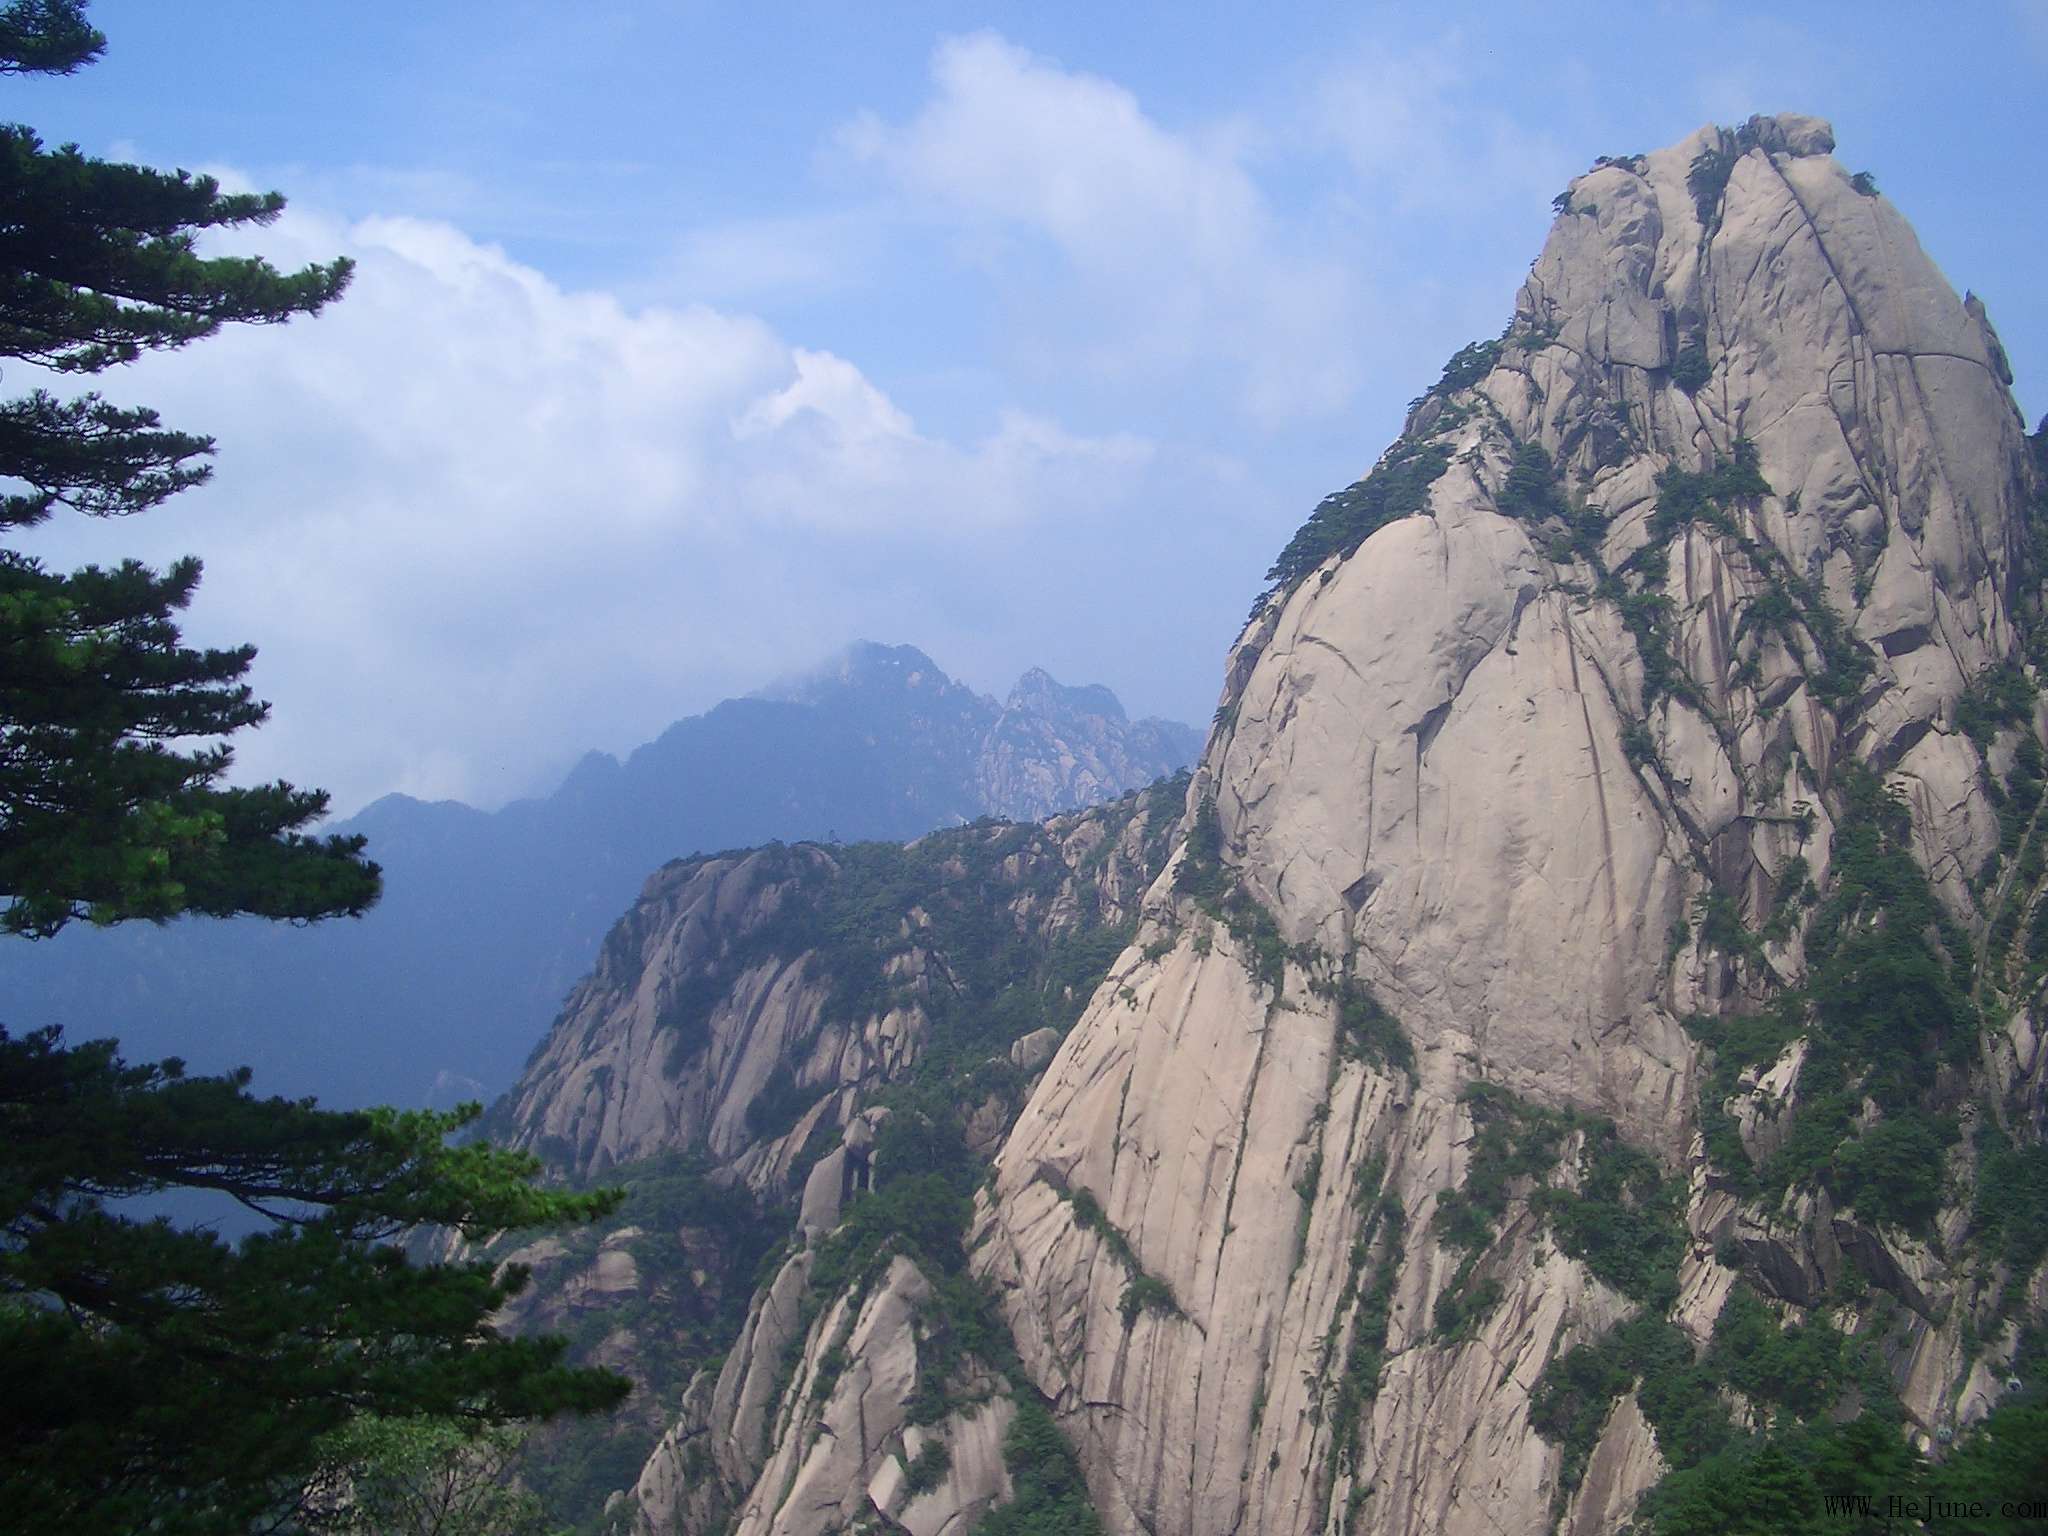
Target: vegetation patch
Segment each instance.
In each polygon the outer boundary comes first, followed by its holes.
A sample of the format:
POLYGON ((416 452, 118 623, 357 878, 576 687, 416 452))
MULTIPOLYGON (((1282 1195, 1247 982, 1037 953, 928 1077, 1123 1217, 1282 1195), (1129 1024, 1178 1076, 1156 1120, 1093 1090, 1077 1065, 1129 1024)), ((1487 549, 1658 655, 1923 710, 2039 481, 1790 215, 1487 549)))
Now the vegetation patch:
MULTIPOLYGON (((1681 1187, 1646 1154, 1624 1142, 1610 1121, 1530 1106, 1492 1084, 1474 1083, 1461 1096, 1476 1129, 1463 1185, 1440 1195, 1432 1226, 1441 1241, 1465 1254, 1437 1301, 1432 1318, 1439 1335, 1453 1344, 1468 1339, 1498 1306, 1504 1292, 1498 1277, 1476 1273, 1513 1198, 1525 1193, 1529 1209, 1545 1221, 1562 1251, 1579 1260, 1599 1279, 1646 1305, 1646 1315, 1660 1319, 1677 1296, 1677 1268, 1685 1246, 1681 1187), (1573 1180, 1558 1182, 1569 1145, 1573 1180)), ((1557 1424, 1578 1423, 1577 1411, 1565 1406, 1552 1412, 1557 1424)))
MULTIPOLYGON (((627 1246, 640 1276, 638 1291, 603 1308, 577 1312, 565 1328, 570 1360, 589 1360, 612 1335, 625 1330, 636 1339, 632 1367, 641 1396, 635 1400, 671 1409, 696 1371, 714 1364, 740 1334, 761 1270, 772 1267, 789 1226, 788 1213, 759 1207, 744 1188, 714 1180, 712 1163, 697 1154, 672 1154, 608 1170, 606 1183, 623 1184, 626 1197, 616 1213, 594 1228, 561 1237, 569 1252, 558 1273, 573 1274, 594 1261, 602 1242, 617 1232, 638 1227, 627 1246)), ((610 1492, 631 1485, 665 1427, 656 1417, 630 1412, 609 1419, 567 1419, 536 1428, 519 1459, 520 1478, 557 1519, 595 1523, 610 1492)))
POLYGON ((1988 1117, 1977 1131, 1978 1168, 1971 1227, 1979 1240, 2017 1275, 2029 1274, 2048 1251, 2048 1143, 2017 1146, 1988 1117))
POLYGON ((1671 366, 1672 382, 1689 395, 1693 395, 1706 385, 1711 376, 1711 367, 1703 338, 1695 336, 1687 340, 1677 353, 1671 366))
POLYGON ((1386 1162, 1377 1156, 1360 1165, 1355 1176, 1351 1204, 1366 1213, 1349 1251, 1346 1278, 1332 1313, 1331 1327, 1319 1344, 1316 1369, 1318 1389, 1308 1411, 1311 1424, 1328 1423, 1332 1452, 1323 1465, 1321 1495, 1327 1511, 1340 1461, 1351 1455, 1360 1424, 1379 1390, 1395 1288, 1404 1251, 1405 1214, 1398 1201, 1384 1190, 1386 1162))
POLYGON ((1014 1490, 1011 1501, 987 1513, 976 1525, 971 1536, 1102 1536, 1102 1526, 1089 1500, 1079 1463, 1044 1405, 1033 1398, 1019 1398, 1016 1417, 1004 1439, 1003 1452, 1014 1490))
POLYGON ((1445 397, 1478 384, 1497 366, 1505 341, 1497 338, 1473 342, 1463 347, 1446 362, 1438 380, 1426 395, 1445 397))
POLYGON ((930 1425, 972 1402, 955 1396, 955 1383, 972 1361, 1010 1380, 1020 1376, 1013 1343, 990 1298, 968 1272, 964 1242, 982 1166, 967 1149, 958 1119, 944 1096, 927 1085, 896 1090, 874 1149, 875 1187, 850 1201, 841 1225, 817 1249, 799 1311, 799 1325, 788 1348, 771 1401, 782 1401, 818 1315, 842 1296, 849 1300, 840 1334, 821 1356, 812 1391, 813 1402, 826 1398, 847 1361, 844 1350, 860 1302, 899 1254, 915 1263, 931 1290, 918 1315, 918 1378, 906 1408, 910 1423, 930 1425))
POLYGON ((1271 990, 1277 1000, 1284 985, 1286 964, 1291 960, 1306 967, 1317 957, 1312 948, 1287 946, 1271 913, 1245 890, 1242 883, 1223 861, 1221 831, 1213 797, 1205 797, 1198 805, 1187 836, 1182 862, 1175 879, 1175 893, 1192 899, 1199 910, 1224 925, 1237 942, 1257 983, 1271 990))
POLYGON ((1314 994, 1334 1000, 1337 1014, 1337 1057, 1332 1068, 1334 1078, 1336 1063, 1347 1059, 1365 1062, 1383 1070, 1398 1070, 1413 1080, 1415 1073, 1414 1046, 1396 1018, 1380 1004, 1375 994, 1363 980, 1347 974, 1333 979, 1317 974, 1310 977, 1309 988, 1314 994))
POLYGON ((1718 128, 1712 140, 1694 157, 1689 167, 1687 183, 1702 230, 1702 242, 1709 238, 1720 225, 1726 188, 1736 164, 1743 155, 1757 146, 1757 138, 1750 124, 1746 123, 1737 128, 1718 128))
POLYGON ((1174 1317, 1183 1315, 1170 1285, 1145 1271, 1127 1237, 1112 1223, 1091 1191, 1082 1189, 1069 1192, 1066 1197, 1079 1226, 1098 1235, 1129 1276, 1121 1296, 1119 1310, 1126 1328, 1132 1326, 1141 1312, 1152 1310, 1174 1317))
POLYGON ((1332 555, 1350 555, 1382 526, 1426 510, 1429 489, 1449 467, 1451 452, 1446 444, 1411 438, 1400 439, 1365 478, 1324 498, 1283 550, 1265 576, 1269 585, 1259 604, 1280 592, 1291 589, 1332 555))
POLYGON ((1569 518, 1570 512, 1557 479, 1556 469, 1550 455, 1539 443, 1527 442, 1517 447, 1496 503, 1503 515, 1529 522, 1539 522, 1549 517, 1569 518))
POLYGON ((1970 681, 1955 706, 1955 724, 1982 750, 1988 750, 1998 730, 2030 724, 2039 691, 2019 664, 2007 660, 1990 667, 1970 681))
POLYGON ((1932 1105, 1929 1060, 1961 1064, 1969 1058, 1980 1023, 1968 994, 1971 945, 1941 907, 1910 851, 1911 821, 1907 806, 1865 767, 1842 768, 1830 890, 1807 930, 1808 981, 1762 1014, 1689 1019, 1688 1028, 1714 1052, 1714 1067, 1702 1085, 1700 1107, 1710 1161, 1742 1194, 1767 1195, 1801 1183, 1819 1183, 1867 1218, 1925 1232, 1941 1203, 1942 1151, 1956 1140, 1955 1122, 1932 1105), (1726 1108, 1745 1069, 1763 1066, 1801 1035, 1808 1041, 1794 1125, 1783 1146, 1760 1168, 1749 1159, 1726 1108), (1857 1129, 1864 1100, 1875 1102, 1881 1117, 1875 1125, 1857 1129))
POLYGON ((929 1437, 907 1467, 905 1487, 908 1493, 914 1497, 937 1487, 950 1470, 952 1463, 950 1450, 946 1442, 936 1437, 929 1437))
MULTIPOLYGON (((1561 1249, 1625 1295, 1661 1309, 1676 1297, 1676 1271, 1685 1245, 1680 1184, 1665 1176, 1653 1158, 1623 1141, 1611 1121, 1532 1106, 1492 1084, 1473 1083, 1460 1095, 1476 1127, 1463 1185, 1440 1195, 1432 1224, 1440 1239, 1468 1256, 1446 1292, 1458 1292, 1493 1239, 1513 1196, 1525 1190, 1530 1210, 1547 1221, 1561 1249), (1573 1187, 1555 1182, 1571 1139, 1573 1187)), ((1470 1314, 1468 1304, 1454 1303, 1459 1319, 1470 1314)))
POLYGON ((1615 1401, 1633 1389, 1668 1464, 1681 1471, 1711 1460, 1739 1441, 1727 1409, 1727 1392, 1737 1392, 1774 1427, 1821 1421, 1854 1392, 1871 1419, 1897 1440, 1899 1418, 1883 1363, 1872 1346, 1849 1339, 1820 1314, 1803 1323, 1781 1324, 1776 1314, 1746 1287, 1738 1286, 1725 1302, 1705 1357, 1696 1360, 1689 1338, 1660 1312, 1646 1311, 1596 1340, 1564 1352, 1546 1367, 1532 1400, 1531 1423, 1564 1451, 1561 1490, 1576 1490, 1615 1401))

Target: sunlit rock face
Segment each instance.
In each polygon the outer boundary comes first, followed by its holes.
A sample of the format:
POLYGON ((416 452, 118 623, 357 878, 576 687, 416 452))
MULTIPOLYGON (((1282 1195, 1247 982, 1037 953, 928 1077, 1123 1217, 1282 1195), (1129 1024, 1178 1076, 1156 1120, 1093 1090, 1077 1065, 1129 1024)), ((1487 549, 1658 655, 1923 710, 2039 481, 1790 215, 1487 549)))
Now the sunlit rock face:
MULTIPOLYGON (((1567 1435, 1550 1395, 1561 1356, 1633 1328, 1682 1360, 1707 1359, 1724 1317, 1825 1321, 1871 1345, 1924 1448, 1982 1419, 2008 1390, 2020 1321, 2048 1314, 2048 1268, 2017 1274, 1972 1232, 1982 1124, 2037 1143, 2048 1108, 2045 1032, 2015 932, 2048 934, 2044 821, 2014 800, 2041 736, 2024 688, 1997 698, 2043 605, 2027 519, 2044 492, 1983 307, 1952 292, 1891 206, 1835 162, 1827 124, 1785 115, 1597 167, 1571 184, 1502 338, 1455 357, 1372 475, 1317 510, 1226 660, 1221 707, 1191 780, 1038 826, 969 825, 891 851, 797 844, 681 861, 654 876, 494 1120, 572 1176, 623 1176, 679 1153, 780 1221, 743 1278, 715 1260, 724 1233, 683 1229, 689 1273, 657 1273, 640 1228, 532 1246, 538 1320, 635 1300, 606 1358, 658 1360, 677 1296, 751 1298, 695 1363, 635 1484, 611 1495, 614 1532, 802 1536, 850 1530, 957 1536, 1064 1464, 1038 1406, 1049 1408, 1114 1536, 1617 1533, 1673 1462, 1650 1375, 1629 1376, 1567 1435), (1991 1021, 1912 1065, 1912 1091, 1958 1127, 1927 1181, 1937 1208, 1895 1221, 1824 1177, 1750 1178, 1829 1112, 1857 1139, 1892 1113, 1868 1072, 1826 1098, 1842 1062, 1821 1002, 1739 1059, 1700 1043, 1822 975, 1849 926, 1881 933, 1895 907, 1830 912, 1829 899, 1876 849, 1922 902, 1899 941, 1941 946, 1944 983, 1991 1021), (887 1147, 943 1121, 957 1131, 968 1230, 903 1238, 887 1147)), ((984 793, 1047 807, 1133 769, 1114 701, 1028 675, 985 738, 984 793)), ((886 653, 891 688, 925 687, 916 653, 886 653)), ((1719 1396, 1736 1434, 1768 1410, 1719 1396)))
MULTIPOLYGON (((1841 763, 1869 764, 1910 808, 1912 852, 1957 924, 1983 929, 1969 883, 2000 839, 1981 756, 1955 720, 1966 683, 2014 655, 2027 449, 2003 354, 1980 305, 1957 297, 1892 205, 1851 181, 1820 121, 1786 115, 1595 169, 1573 182, 1496 353, 1412 412, 1404 441, 1443 449, 1423 503, 1273 594, 1229 656, 1221 711, 1189 793, 1190 827, 1212 807, 1220 868, 1271 921, 1268 947, 1199 911, 1173 868, 1152 889, 1140 938, 1065 1042, 1005 1144, 975 1229, 974 1268, 999 1293, 1026 1371, 1080 1450, 1098 1508, 1112 1531, 1213 1533, 1615 1531, 1664 1466, 1635 1398, 1625 1398, 1567 1491, 1558 1446, 1530 1425, 1531 1394, 1547 1361, 1637 1308, 1560 1248, 1517 1193, 1476 1270, 1431 1219, 1472 1156, 1474 1081, 1612 1124, 1690 1187, 1673 1322, 1703 1345, 1736 1274, 1716 1260, 1752 1251, 1753 1282, 1794 1292, 1850 1263, 1906 1299, 1904 1399, 1925 1438, 1956 1424, 1962 1270, 1804 1201, 1759 1213, 1706 1177, 1697 1110, 1703 1058, 1680 1019, 1734 1009, 1804 975, 1804 908, 1773 928, 1775 876, 1797 855, 1825 883, 1836 830, 1822 788, 1841 763), (1362 981, 1413 1044, 1413 1072, 1344 1049, 1337 977, 1362 981), (1702 475, 1743 464, 1764 486, 1672 529, 1673 470, 1702 475), (1345 1359, 1382 1270, 1388 1306, 1375 1386, 1346 1400, 1345 1359), (1764 940, 1738 967, 1699 920, 1711 895, 1764 940), (1486 1276, 1491 1304, 1462 1330, 1440 1327, 1439 1299, 1486 1276), (1634 570, 1626 589, 1663 605, 1651 640, 1602 574, 1634 570), (1837 616, 1839 634, 1776 620, 1787 590, 1837 616), (1530 445, 1542 449, 1557 516, 1529 506, 1530 445), (1125 1306, 1133 1265, 1171 1292, 1172 1306, 1125 1306), (1086 1190, 1132 1258, 1075 1212, 1086 1190)), ((1999 1093, 2039 1101, 2031 1027, 1991 1072, 1999 1093)), ((1796 1104, 1796 1060, 1755 1090, 1796 1104)))

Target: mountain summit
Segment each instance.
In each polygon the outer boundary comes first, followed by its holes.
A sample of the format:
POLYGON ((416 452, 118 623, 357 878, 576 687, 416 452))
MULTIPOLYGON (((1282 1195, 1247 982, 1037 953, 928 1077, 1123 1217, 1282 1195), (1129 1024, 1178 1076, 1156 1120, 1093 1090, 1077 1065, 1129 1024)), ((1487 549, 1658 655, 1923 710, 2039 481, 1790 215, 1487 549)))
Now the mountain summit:
POLYGON ((951 679, 917 648, 860 641, 808 673, 772 685, 754 697, 805 704, 838 715, 858 713, 872 731, 889 725, 917 760, 899 768, 907 780, 921 774, 953 795, 957 820, 990 814, 1012 820, 1036 820, 1110 799, 1192 762, 1203 744, 1200 732, 1183 724, 1152 717, 1131 721, 1113 691, 1101 685, 1064 686, 1041 668, 1027 669, 1002 704, 951 679))
MULTIPOLYGON (((1032 1383, 1058 1403, 1113 1531, 1378 1532, 1614 1531, 1658 1476, 1711 1450, 1724 1399, 1681 1373, 1753 1302, 1772 1341, 1781 1308, 1805 1309, 1892 1363, 1888 1381, 1923 1445, 1985 1413, 2016 1333, 1989 1322, 2006 1290, 1947 1245, 1969 1224, 1954 1114, 2030 1125, 2041 1100, 2029 971, 2009 941, 2038 899, 2041 742, 2023 644, 2039 628, 2039 478, 1983 306, 1956 297, 1892 205, 1833 160, 1825 123, 1784 115, 1601 164, 1571 184, 1503 337, 1455 357, 1370 476, 1321 507, 1274 568, 1274 587, 1230 656, 1221 715, 1191 787, 1189 847, 1150 899, 1155 947, 1084 1015, 1008 1140, 976 1239, 976 1269, 997 1286, 1032 1383), (1182 1309, 1130 1325, 1064 1195, 1081 1188, 1182 1309)), ((1769 1398, 1784 1385, 1741 1387, 1785 1424, 1814 1408, 1769 1398)))
MULTIPOLYGON (((679 1152, 798 1229, 745 1311, 681 1355, 674 1414, 614 1519, 622 1529, 811 1536, 845 1527, 959 1533, 1006 1504, 990 1529, 1257 1536, 1664 1532, 1798 1527, 1827 1495, 1991 1480, 2038 1400, 2048 1288, 2047 828, 2037 658, 2048 656, 2039 543, 2048 512, 2048 433, 2027 437, 1984 306, 1954 293, 1872 181, 1837 164, 1827 124, 1788 114, 1599 163, 1569 186, 1504 334, 1455 355, 1368 476, 1325 500, 1287 546, 1228 660, 1215 726, 1174 815, 1154 795, 1037 828, 938 834, 877 863, 803 848, 672 865, 619 927, 500 1121, 575 1172, 679 1152)), ((752 1277, 703 1267, 703 1217, 669 1257, 635 1237, 637 1299, 701 1273, 730 1300, 752 1277)), ((612 1262, 593 1251, 555 1254, 537 1294, 574 1299, 612 1262)))

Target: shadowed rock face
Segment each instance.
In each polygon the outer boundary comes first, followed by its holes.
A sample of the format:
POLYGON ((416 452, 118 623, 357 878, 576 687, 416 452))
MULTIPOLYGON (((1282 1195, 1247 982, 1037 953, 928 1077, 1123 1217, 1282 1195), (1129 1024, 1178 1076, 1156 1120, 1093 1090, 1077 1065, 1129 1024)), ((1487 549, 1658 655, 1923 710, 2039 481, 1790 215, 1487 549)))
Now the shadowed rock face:
MULTIPOLYGON (((974 823, 902 846, 797 844, 674 862, 652 877, 490 1123, 496 1133, 543 1154, 559 1174, 624 1180, 636 1193, 615 1224, 681 1219, 679 1242, 631 1224, 490 1254, 534 1266, 534 1285, 501 1321, 525 1329, 577 1324, 603 1343, 587 1355, 644 1377, 637 1411, 600 1427, 606 1466, 651 1451, 629 1506, 638 1530, 822 1533, 876 1509, 919 1536, 961 1536, 1012 1489, 1003 1454, 1014 1389, 979 1360, 953 1357, 928 1313, 959 1253, 921 1253, 927 1269, 885 1248, 829 1285, 812 1277, 853 1196, 912 1168, 888 1163, 884 1094, 907 1086, 956 1093, 963 1157, 987 1158, 1098 980, 1127 953, 1141 898, 1165 863, 1184 808, 1184 778, 1103 806, 1037 824, 974 823), (719 1334, 717 1303, 778 1245, 789 1224, 776 1210, 795 1216, 794 1248, 719 1334), (648 1191, 700 1179, 723 1197, 664 1200, 648 1191), (944 1411, 909 1417, 919 1388, 945 1391, 944 1411), (918 1461, 935 1440, 948 1460, 938 1473, 918 1461), (608 1308, 618 1317, 611 1333, 591 1325, 608 1308), (681 1381, 634 1368, 658 1362, 681 1381)), ((559 1463, 591 1452, 588 1438, 541 1445, 550 1485, 584 1486, 559 1463)))
MULTIPOLYGON (((1955 919, 1982 928, 1967 882, 1999 842, 1982 761, 1955 718, 1967 682, 2014 655, 2027 444, 1983 308, 1957 298, 1893 207, 1851 184, 1824 123, 1790 116, 1719 131, 1581 176, 1518 298, 1512 330, 1476 381, 1427 396, 1403 435, 1448 459, 1419 513, 1390 521, 1268 600, 1231 653, 1222 708, 1189 796, 1214 807, 1224 870, 1304 955, 1275 992, 1254 977, 1253 944, 1205 918, 1162 876, 1140 935, 1174 945, 1094 999, 1009 1136, 976 1233, 976 1270, 1000 1290, 1027 1370, 1080 1447, 1098 1505, 1113 1531, 1462 1533, 1548 1528, 1562 1453, 1529 1426, 1530 1391, 1552 1354, 1634 1310, 1513 1206, 1481 1264, 1499 1296, 1460 1343, 1431 1322, 1461 1263, 1430 1218, 1465 1175, 1476 1128, 1463 1089, 1484 1079, 1537 1104, 1608 1119, 1692 1185, 1675 1322, 1702 1342, 1734 1277, 1712 1257, 1735 1206, 1706 1180, 1696 1109, 1702 1061, 1680 1018, 1734 1009, 1804 975, 1800 916, 1738 968, 1690 920, 1715 892, 1754 930, 1770 918, 1773 875, 1797 854, 1824 884, 1836 830, 1824 784, 1851 760, 1879 770, 1911 809, 1913 853, 1955 919), (1378 1387, 1339 1442, 1339 1357, 1359 1322, 1356 1241, 1385 1253, 1365 1209, 1380 1192, 1405 1214, 1378 1387), (1414 1076, 1343 1055, 1329 976, 1361 979, 1414 1043, 1414 1076), (1089 1189, 1146 1271, 1170 1286, 1181 1313, 1119 1314, 1120 1266, 1059 1193, 1089 1189), (1768 486, 1672 530, 1673 470, 1702 475, 1742 461, 1768 486), (1839 635, 1774 620, 1788 592, 1837 616, 1839 635), (1510 479, 1538 462, 1554 517, 1510 479), (1630 625, 1660 599, 1653 636, 1630 625)), ((1947 1423, 1961 1356, 1926 1320, 1964 1281, 1859 1227, 1860 1269, 1881 1287, 1909 1272, 1922 1309, 1902 1395, 1926 1434, 1947 1423)), ((1632 1398, 1613 1417, 1563 1520, 1572 1531, 1614 1530, 1662 1464, 1632 1398)), ((1792 1209, 1743 1235, 1794 1277, 1844 1262, 1826 1212, 1792 1209)))

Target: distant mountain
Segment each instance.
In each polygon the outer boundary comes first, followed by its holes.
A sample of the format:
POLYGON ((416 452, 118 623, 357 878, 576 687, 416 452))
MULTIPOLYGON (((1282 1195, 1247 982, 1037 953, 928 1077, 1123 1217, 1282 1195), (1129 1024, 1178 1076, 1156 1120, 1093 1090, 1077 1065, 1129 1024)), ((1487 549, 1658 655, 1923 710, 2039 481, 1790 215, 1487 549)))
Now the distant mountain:
POLYGON ((1 1020, 16 1030, 61 1022, 73 1039, 118 1036, 131 1060, 183 1054, 197 1071, 249 1063, 261 1091, 318 1095, 325 1103, 447 1104, 504 1090, 649 874, 674 857, 777 840, 902 839, 987 816, 1029 821, 1112 797, 1190 764, 1202 741, 1194 728, 1154 719, 1131 722, 1107 688, 1063 686, 1034 668, 1001 704, 952 679, 917 648, 860 642, 814 672, 679 722, 622 761, 597 751, 584 757, 552 795, 487 813, 463 804, 387 796, 333 830, 364 833, 385 872, 385 898, 366 918, 300 929, 248 920, 67 931, 51 942, 0 945, 1 1020))

